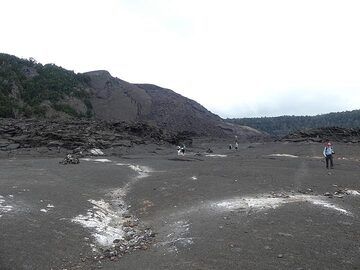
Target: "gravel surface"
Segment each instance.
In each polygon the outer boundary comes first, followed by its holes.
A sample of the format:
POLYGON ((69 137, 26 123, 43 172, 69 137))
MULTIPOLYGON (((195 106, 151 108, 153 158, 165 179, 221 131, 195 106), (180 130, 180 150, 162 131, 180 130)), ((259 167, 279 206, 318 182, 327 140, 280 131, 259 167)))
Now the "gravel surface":
POLYGON ((117 156, 90 157, 81 159, 79 164, 60 165, 61 158, 21 157, 2 158, 0 165, 0 270, 17 269, 164 269, 360 269, 360 181, 360 144, 334 144, 336 151, 333 170, 327 170, 321 156, 323 145, 318 143, 286 143, 240 144, 238 151, 227 149, 228 142, 194 141, 194 147, 188 149, 184 156, 178 156, 175 149, 163 149, 156 152, 138 151, 121 157, 117 156), (210 148, 212 153, 205 152, 210 148))

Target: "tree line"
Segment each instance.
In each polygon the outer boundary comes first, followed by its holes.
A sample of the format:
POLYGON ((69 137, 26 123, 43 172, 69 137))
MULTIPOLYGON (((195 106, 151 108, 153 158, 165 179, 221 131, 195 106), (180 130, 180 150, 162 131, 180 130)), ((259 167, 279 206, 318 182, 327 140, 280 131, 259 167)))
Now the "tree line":
POLYGON ((360 110, 354 110, 352 111, 336 112, 325 114, 313 116, 286 116, 270 117, 248 118, 237 118, 227 119, 227 121, 241 125, 245 125, 266 132, 271 135, 279 137, 284 136, 290 133, 295 131, 308 129, 313 128, 332 127, 355 128, 360 128, 360 110))

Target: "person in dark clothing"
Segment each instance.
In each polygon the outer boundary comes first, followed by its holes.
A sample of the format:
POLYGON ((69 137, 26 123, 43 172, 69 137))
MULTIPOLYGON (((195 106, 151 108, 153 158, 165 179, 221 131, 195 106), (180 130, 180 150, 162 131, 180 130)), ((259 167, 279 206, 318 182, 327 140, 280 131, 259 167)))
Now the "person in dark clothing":
POLYGON ((323 151, 323 154, 325 158, 326 164, 326 168, 329 168, 329 162, 330 164, 330 168, 333 169, 333 157, 334 151, 331 143, 329 142, 328 142, 325 147, 323 151))

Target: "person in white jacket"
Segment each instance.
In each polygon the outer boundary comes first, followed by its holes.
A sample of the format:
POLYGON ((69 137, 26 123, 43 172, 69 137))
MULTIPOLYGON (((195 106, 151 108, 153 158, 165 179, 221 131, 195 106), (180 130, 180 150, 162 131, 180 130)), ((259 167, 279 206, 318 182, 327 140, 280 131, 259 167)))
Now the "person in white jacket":
POLYGON ((326 162, 326 168, 329 168, 329 162, 330 164, 330 168, 333 169, 333 159, 332 155, 334 154, 334 151, 331 143, 329 142, 328 142, 325 147, 323 151, 323 154, 325 158, 326 162))

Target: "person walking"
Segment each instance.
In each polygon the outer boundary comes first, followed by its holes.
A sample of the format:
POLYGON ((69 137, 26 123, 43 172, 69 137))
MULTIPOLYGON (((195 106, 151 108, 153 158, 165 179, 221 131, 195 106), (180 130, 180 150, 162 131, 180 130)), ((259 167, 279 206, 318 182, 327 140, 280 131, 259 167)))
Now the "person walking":
POLYGON ((239 136, 235 135, 235 150, 238 150, 238 145, 239 147, 238 141, 238 137, 239 136))
POLYGON ((185 156, 183 155, 185 155, 185 151, 186 149, 185 144, 182 144, 181 148, 180 149, 181 155, 185 156))
POLYGON ((324 148, 323 153, 323 154, 325 158, 326 164, 326 168, 329 168, 329 162, 330 164, 330 168, 333 169, 333 157, 334 151, 331 143, 329 141, 324 148))

